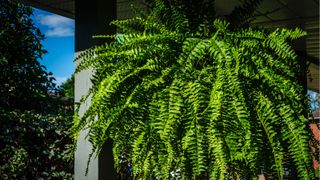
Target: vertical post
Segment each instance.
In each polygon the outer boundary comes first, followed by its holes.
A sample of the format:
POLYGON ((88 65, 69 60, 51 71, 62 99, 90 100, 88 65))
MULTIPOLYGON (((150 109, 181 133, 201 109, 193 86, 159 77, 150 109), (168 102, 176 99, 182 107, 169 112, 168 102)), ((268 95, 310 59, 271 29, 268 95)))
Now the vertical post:
MULTIPOLYGON (((94 45, 104 43, 100 40, 92 39, 92 35, 103 34, 113 34, 117 31, 114 27, 110 27, 109 24, 112 20, 116 19, 117 11, 116 0, 93 0, 89 1, 75 1, 75 47, 76 55, 82 51, 94 45)), ((99 180, 106 179, 110 180, 115 179, 115 170, 114 172, 111 142, 107 142, 97 159, 94 154, 88 166, 89 170, 87 175, 85 174, 87 166, 88 158, 92 151, 90 142, 85 138, 88 132, 87 130, 80 133, 75 154, 75 180, 99 180)), ((78 103, 81 97, 86 94, 91 86, 90 78, 92 74, 92 70, 85 70, 75 75, 75 102, 78 103)), ((80 105, 80 116, 84 113, 91 101, 89 100, 80 105)), ((74 65, 77 66, 78 62, 74 65)))

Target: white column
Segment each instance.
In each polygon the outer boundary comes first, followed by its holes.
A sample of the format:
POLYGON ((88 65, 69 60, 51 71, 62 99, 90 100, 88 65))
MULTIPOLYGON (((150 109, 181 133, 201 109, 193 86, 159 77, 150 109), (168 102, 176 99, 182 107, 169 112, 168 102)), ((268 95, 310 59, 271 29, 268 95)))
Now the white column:
MULTIPOLYGON (((89 1, 75 1, 75 49, 76 55, 80 52, 94 45, 102 43, 103 42, 92 38, 93 35, 102 34, 114 34, 116 30, 112 27, 108 26, 110 22, 116 18, 116 0, 93 0, 89 1)), ((106 143, 100 154, 97 158, 93 155, 89 165, 89 170, 87 176, 86 173, 88 158, 92 151, 92 146, 86 138, 88 131, 82 131, 80 134, 77 144, 77 149, 75 153, 75 171, 75 180, 110 180, 115 179, 115 171, 113 167, 112 146, 111 142, 106 143)), ((91 85, 90 78, 92 74, 92 70, 85 70, 75 75, 75 103, 79 103, 82 96, 87 93, 91 85)), ((90 99, 80 106, 80 116, 83 114, 90 104, 90 99)), ((75 66, 77 66, 77 61, 75 66)))

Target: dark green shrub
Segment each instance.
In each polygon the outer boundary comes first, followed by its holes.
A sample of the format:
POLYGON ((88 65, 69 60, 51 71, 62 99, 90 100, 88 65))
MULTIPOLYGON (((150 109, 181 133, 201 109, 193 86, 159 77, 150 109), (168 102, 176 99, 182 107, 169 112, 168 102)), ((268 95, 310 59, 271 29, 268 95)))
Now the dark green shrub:
POLYGON ((73 162, 72 141, 68 136, 68 130, 71 126, 72 122, 72 114, 61 111, 56 114, 42 114, 31 111, 27 111, 21 112, 17 110, 13 111, 4 110, 0 109, 0 148, 0 179, 50 179, 54 178, 65 179, 72 179, 73 175, 73 162))

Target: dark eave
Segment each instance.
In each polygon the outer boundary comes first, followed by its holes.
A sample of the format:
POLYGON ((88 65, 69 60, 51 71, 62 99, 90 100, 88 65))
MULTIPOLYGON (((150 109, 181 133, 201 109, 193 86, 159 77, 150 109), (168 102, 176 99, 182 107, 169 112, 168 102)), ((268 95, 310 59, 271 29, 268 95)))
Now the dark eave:
POLYGON ((73 19, 75 18, 75 0, 17 0, 27 5, 40 9, 56 14, 73 19))

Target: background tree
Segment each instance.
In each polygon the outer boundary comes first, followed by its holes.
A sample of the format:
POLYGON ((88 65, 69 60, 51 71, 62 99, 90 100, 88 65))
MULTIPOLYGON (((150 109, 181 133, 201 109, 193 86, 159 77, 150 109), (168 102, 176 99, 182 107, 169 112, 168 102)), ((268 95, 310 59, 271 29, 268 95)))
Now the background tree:
POLYGON ((63 96, 74 99, 74 74, 72 74, 70 78, 69 78, 59 86, 58 91, 58 93, 62 96, 63 96))
POLYGON ((0 85, 0 106, 3 108, 34 109, 39 109, 47 107, 48 91, 52 90, 54 86, 52 74, 45 71, 45 67, 41 65, 38 61, 46 51, 42 47, 41 42, 44 38, 39 29, 35 26, 30 18, 32 11, 31 7, 28 7, 9 0, 0 0, 0 45, 0 82, 2 82, 0 85))
POLYGON ((299 83, 297 76, 301 69, 299 60, 288 42, 304 36, 305 32, 298 29, 290 30, 284 29, 272 31, 261 28, 253 28, 248 25, 260 1, 246 0, 229 15, 223 17, 214 12, 214 1, 200 0, 153 0, 150 14, 113 22, 120 30, 121 36, 117 35, 111 36, 107 35, 99 37, 117 39, 111 43, 90 48, 79 56, 82 61, 78 67, 77 72, 90 67, 94 69, 93 86, 81 102, 85 101, 87 97, 92 97, 90 106, 82 117, 75 118, 73 129, 76 138, 81 129, 89 128, 89 138, 95 152, 99 153, 107 139, 113 139, 113 150, 116 168, 121 172, 123 168, 121 163, 124 156, 132 162, 134 179, 256 179, 262 171, 267 179, 283 179, 288 178, 313 179, 314 175, 308 143, 311 138, 307 119, 303 113, 306 108, 301 102, 306 98, 299 83))
POLYGON ((73 165, 72 140, 68 135, 68 130, 71 126, 73 113, 73 100, 63 99, 56 94, 52 74, 45 71, 45 67, 40 64, 39 60, 45 52, 42 47, 41 42, 44 38, 40 31, 33 23, 30 17, 32 14, 32 8, 10 0, 0 0, 0 90, 0 179, 73 179, 73 165))

